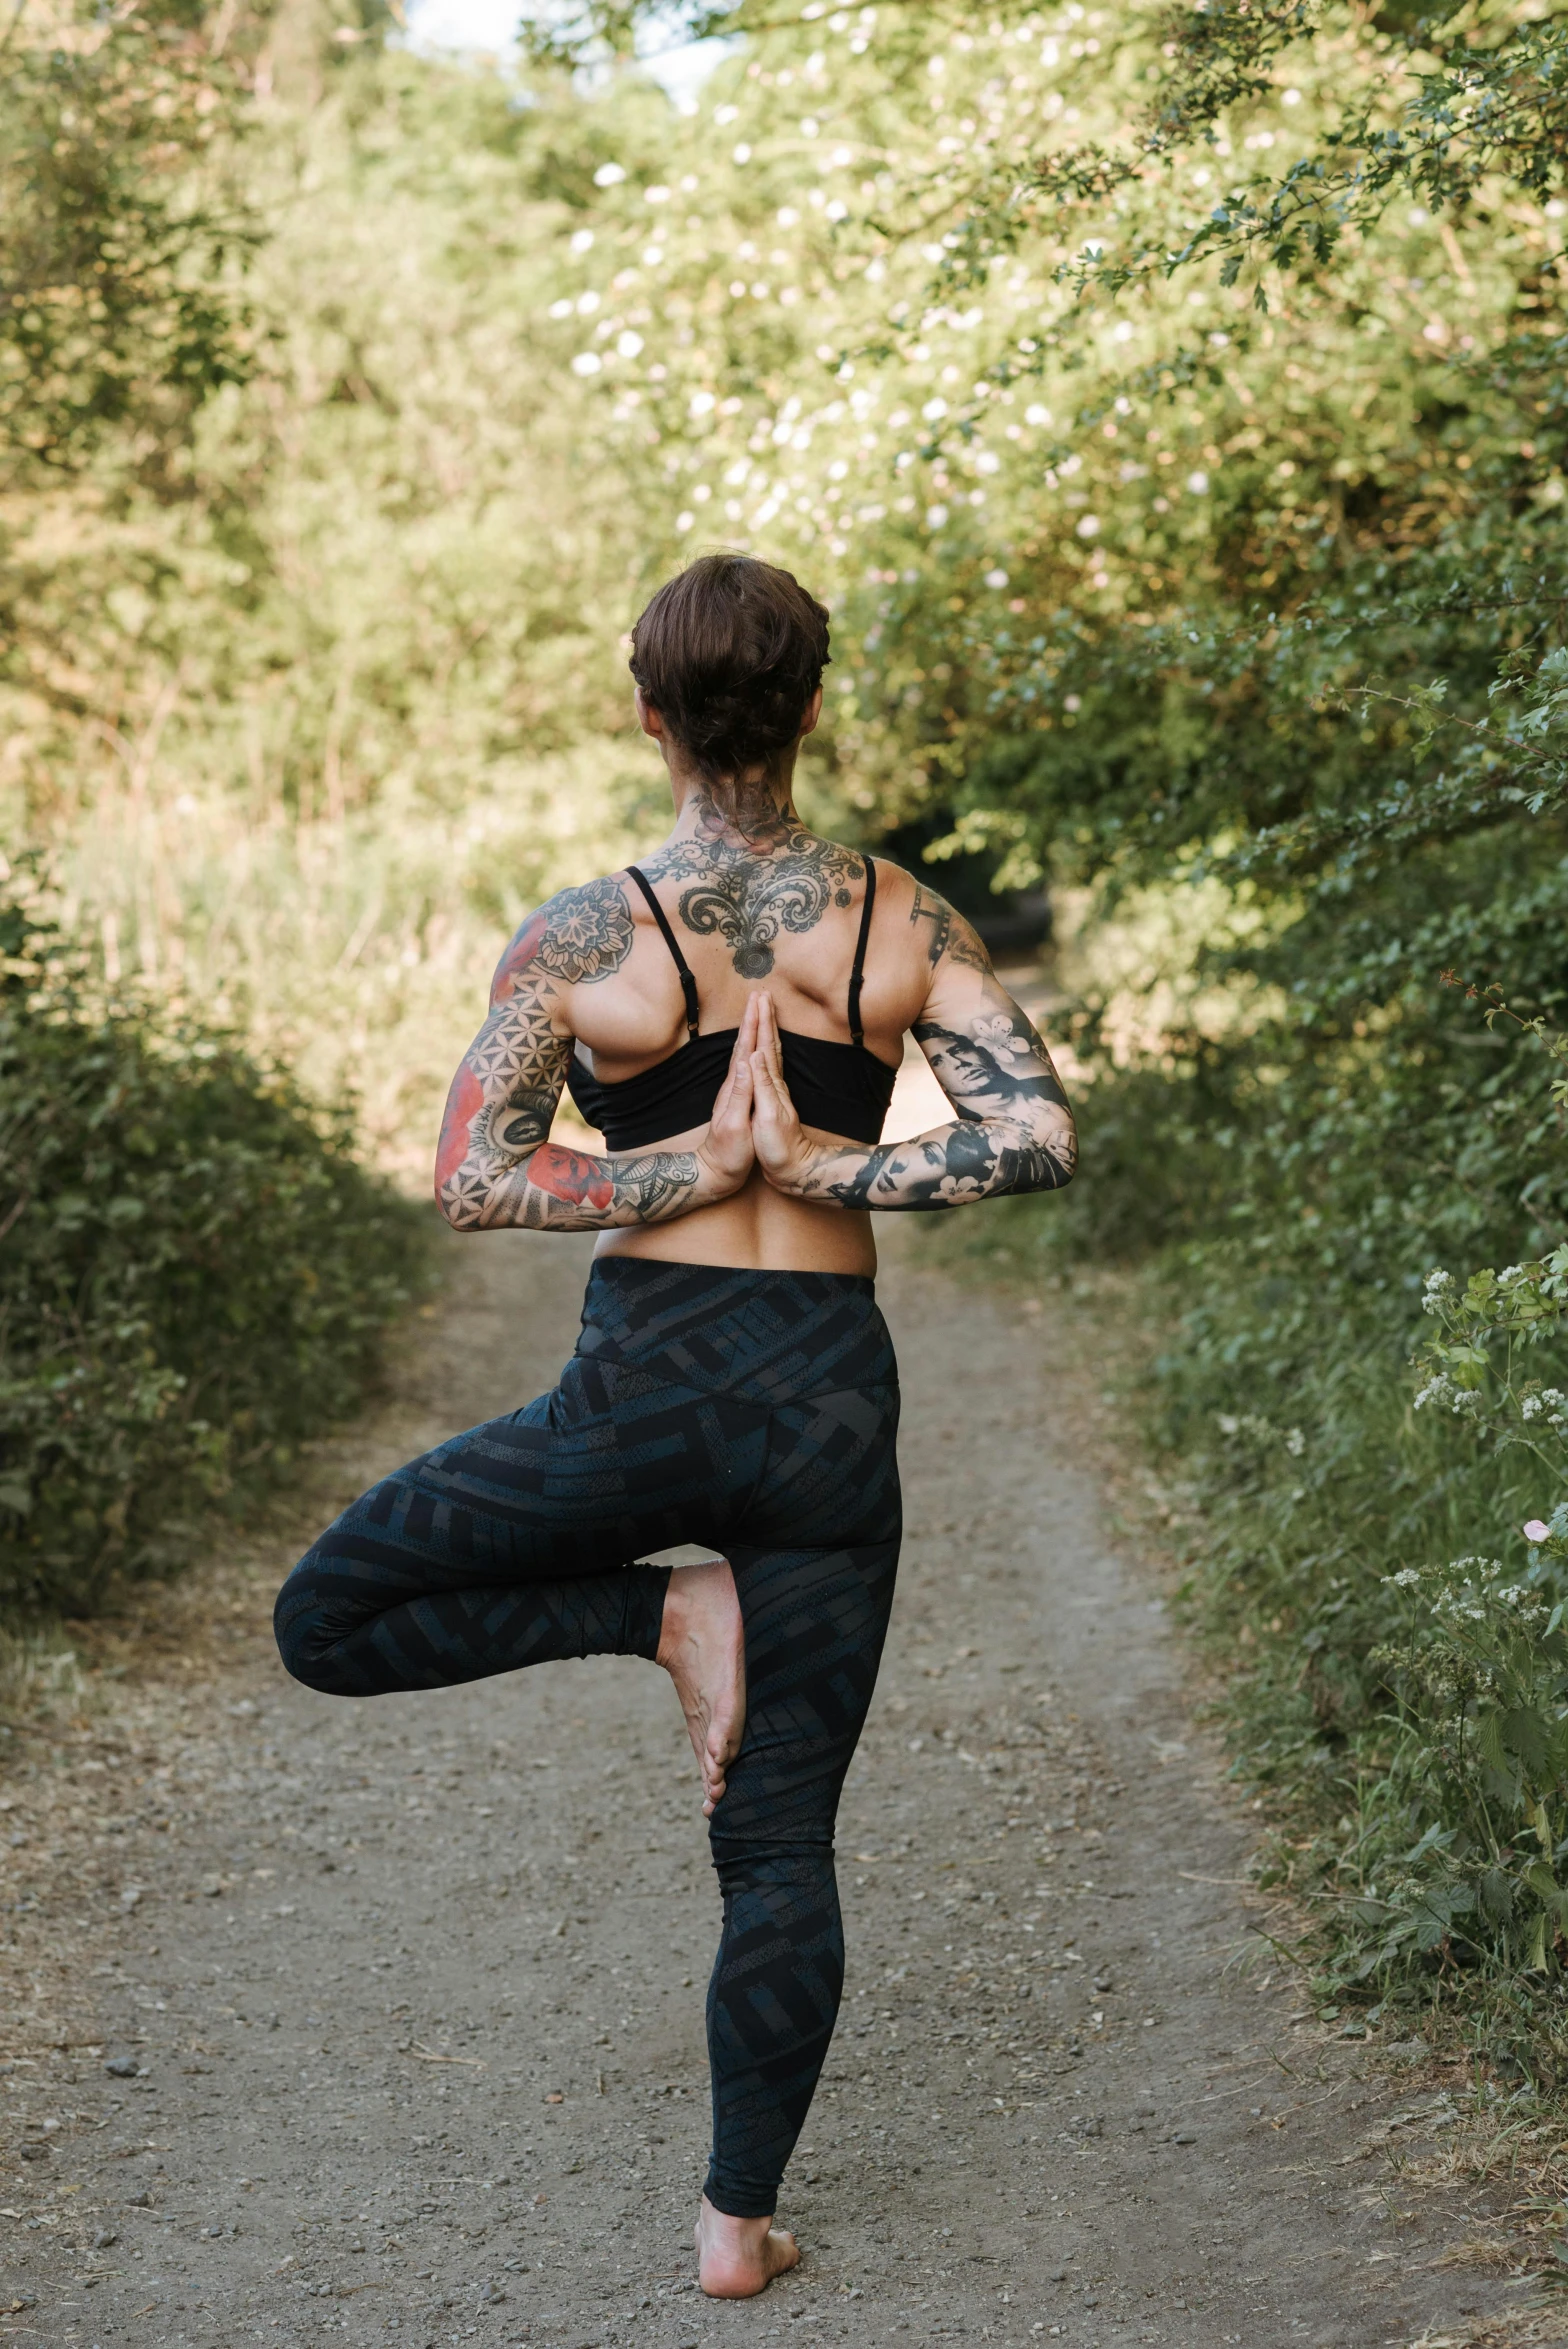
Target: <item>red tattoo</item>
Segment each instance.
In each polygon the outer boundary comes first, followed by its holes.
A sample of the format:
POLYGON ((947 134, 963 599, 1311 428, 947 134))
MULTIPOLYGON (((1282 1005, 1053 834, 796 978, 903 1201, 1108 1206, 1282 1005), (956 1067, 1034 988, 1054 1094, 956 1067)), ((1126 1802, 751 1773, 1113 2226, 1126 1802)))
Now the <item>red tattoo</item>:
POLYGON ((436 1182, 438 1192, 457 1171, 467 1155, 472 1122, 484 1100, 482 1084, 466 1060, 454 1078, 444 1112, 436 1165, 436 1182))
POLYGON ((585 1205, 597 1211, 607 1210, 614 1202, 616 1188, 606 1173, 603 1160, 547 1143, 535 1152, 528 1164, 529 1183, 568 1204, 585 1205))
POLYGON ((491 1001, 493 1005, 507 1000, 514 991, 516 983, 534 959, 545 936, 547 925, 544 911, 532 915, 523 925, 503 955, 492 982, 491 1001))

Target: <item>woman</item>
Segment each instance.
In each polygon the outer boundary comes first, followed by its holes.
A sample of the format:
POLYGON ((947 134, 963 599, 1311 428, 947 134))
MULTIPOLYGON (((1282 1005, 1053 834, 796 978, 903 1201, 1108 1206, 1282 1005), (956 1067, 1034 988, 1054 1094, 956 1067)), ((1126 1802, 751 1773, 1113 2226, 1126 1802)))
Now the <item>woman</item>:
POLYGON ((820 713, 828 615, 787 573, 743 557, 701 559, 654 596, 633 634, 637 715, 669 769, 676 822, 644 865, 562 892, 526 921, 501 959, 486 1020, 452 1084, 438 1155, 437 1201, 455 1229, 600 1230, 577 1351, 553 1395, 458 1437, 387 1478, 344 1513, 293 1572, 277 1603, 278 1642, 290 1672, 325 1693, 356 1696, 453 1684, 555 1658, 636 1653, 673 1677, 700 1762, 725 1921, 707 2004, 715 2142, 696 2232, 701 2287, 714 2296, 750 2296, 799 2257, 792 2236, 772 2226, 780 2180, 810 2104, 835 2021, 844 1967, 832 1848, 837 1799, 869 1704, 890 1610, 900 1535, 896 1364, 873 1294, 872 1209, 930 1209, 1067 1183, 1075 1161, 1073 1121, 1043 1043, 995 978, 974 930, 919 881, 807 831, 791 804, 794 759, 820 713), (890 1147, 878 1139, 910 1027, 955 1109, 955 1122, 890 1147), (609 1144, 596 1156, 548 1140, 563 1087, 609 1144), (721 1560, 672 1572, 637 1559, 686 1541, 724 1552, 721 1560))

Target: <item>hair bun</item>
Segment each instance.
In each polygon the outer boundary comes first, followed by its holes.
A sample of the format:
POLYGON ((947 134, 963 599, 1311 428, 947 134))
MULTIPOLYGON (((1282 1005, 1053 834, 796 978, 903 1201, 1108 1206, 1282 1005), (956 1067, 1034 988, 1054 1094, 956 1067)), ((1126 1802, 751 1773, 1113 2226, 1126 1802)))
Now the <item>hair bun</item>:
POLYGON ((737 783, 756 770, 773 768, 799 737, 802 721, 829 659, 828 613, 787 571, 738 554, 702 556, 657 592, 635 624, 629 666, 646 699, 710 783, 737 783))

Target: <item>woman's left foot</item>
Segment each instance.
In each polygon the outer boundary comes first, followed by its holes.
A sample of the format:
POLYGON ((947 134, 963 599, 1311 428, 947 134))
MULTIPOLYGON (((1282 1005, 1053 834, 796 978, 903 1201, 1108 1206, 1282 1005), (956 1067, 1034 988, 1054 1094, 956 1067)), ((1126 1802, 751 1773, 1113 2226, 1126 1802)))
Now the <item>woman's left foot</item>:
POLYGON ((773 2278, 797 2265, 800 2255, 794 2236, 773 2226, 771 2218, 741 2219, 716 2211, 704 2194, 695 2231, 701 2289, 710 2296, 736 2298, 756 2296, 773 2278))
POLYGON ((725 1559, 674 1569, 668 1584, 656 1661, 669 1672, 677 1690, 703 1777, 705 1814, 710 1816, 725 1791, 727 1769, 738 1751, 744 1730, 746 1705, 744 1627, 731 1567, 725 1559))

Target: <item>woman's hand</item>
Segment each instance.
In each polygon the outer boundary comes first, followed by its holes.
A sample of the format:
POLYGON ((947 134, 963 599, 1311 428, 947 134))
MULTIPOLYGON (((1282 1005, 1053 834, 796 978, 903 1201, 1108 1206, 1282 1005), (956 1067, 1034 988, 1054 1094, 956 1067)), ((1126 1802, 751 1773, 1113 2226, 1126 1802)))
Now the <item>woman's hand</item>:
POLYGON ((694 1153, 709 1179, 711 1197, 727 1197, 742 1188, 750 1175, 756 1159, 753 1129, 754 1087, 750 1060, 757 1043, 756 996, 747 1003, 725 1080, 716 1099, 708 1130, 694 1153))
POLYGON ((771 995, 764 990, 748 999, 747 1018, 755 1027, 755 1043, 749 1059, 752 1100, 752 1133, 755 1155, 769 1183, 782 1192, 799 1195, 823 1147, 806 1136, 784 1079, 778 1030, 771 995))

